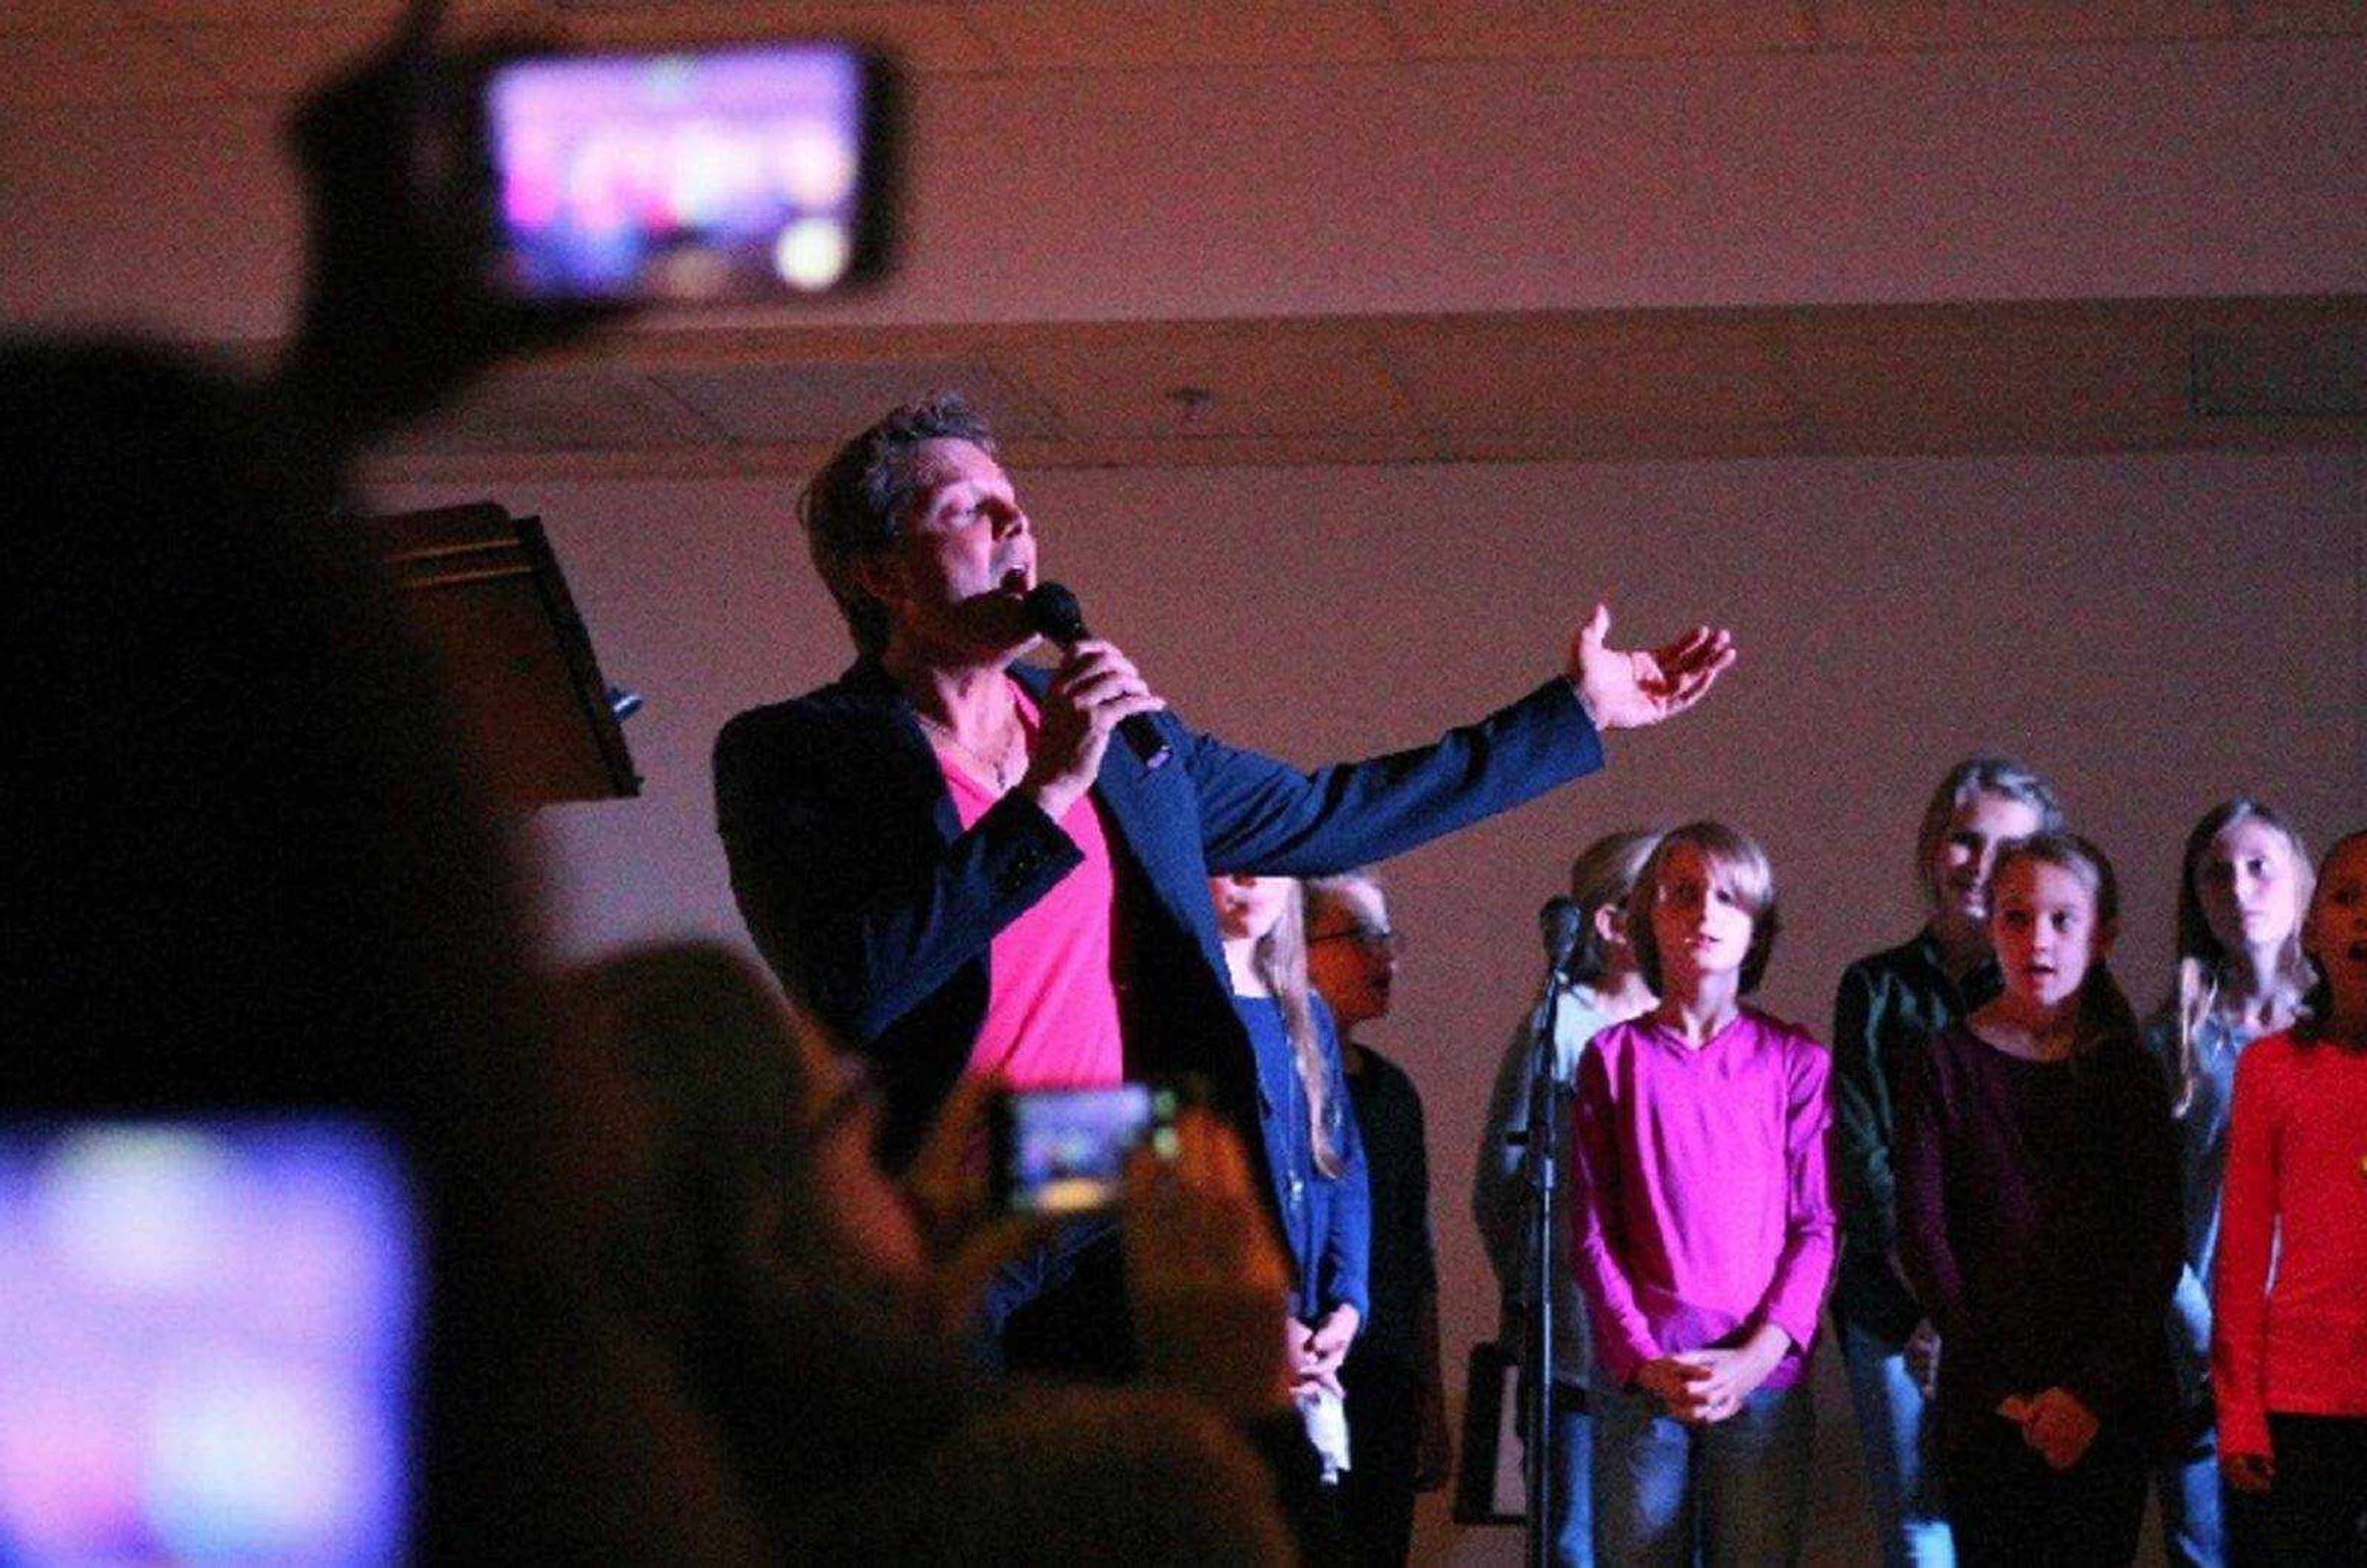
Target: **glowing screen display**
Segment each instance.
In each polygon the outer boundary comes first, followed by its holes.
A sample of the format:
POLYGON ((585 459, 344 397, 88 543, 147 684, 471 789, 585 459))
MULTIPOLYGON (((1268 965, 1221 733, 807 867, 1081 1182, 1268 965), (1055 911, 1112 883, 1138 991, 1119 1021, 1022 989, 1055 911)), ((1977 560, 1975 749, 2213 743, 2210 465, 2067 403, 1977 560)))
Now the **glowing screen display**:
POLYGON ((391 1140, 345 1120, 70 1123, 0 1128, 0 1562, 396 1562, 405 1548, 410 1412, 422 1264, 413 1197, 391 1140))
POLYGON ((870 62, 844 44, 804 44, 741 49, 695 55, 555 57, 517 62, 495 71, 486 89, 486 129, 508 287, 532 297, 697 299, 820 292, 844 281, 860 260, 872 135, 870 62))

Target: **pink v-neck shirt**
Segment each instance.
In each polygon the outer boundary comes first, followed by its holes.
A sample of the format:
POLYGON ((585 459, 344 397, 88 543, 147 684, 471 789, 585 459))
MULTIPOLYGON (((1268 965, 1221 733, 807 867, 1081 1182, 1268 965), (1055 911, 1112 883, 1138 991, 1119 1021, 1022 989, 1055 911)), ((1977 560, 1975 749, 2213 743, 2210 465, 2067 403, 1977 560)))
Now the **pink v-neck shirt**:
POLYGON ((1746 1008, 1695 1051, 1668 1029, 1640 1019, 1602 1031, 1580 1062, 1574 1112, 1573 1265, 1588 1301, 1598 1370, 1615 1384, 1625 1384, 1645 1361, 1691 1349, 1736 1347, 1763 1321, 1781 1328, 1793 1344, 1765 1386, 1784 1387, 1801 1376, 1835 1258, 1835 1226, 1826 1173, 1829 1055, 1812 1035, 1746 1008))
MULTIPOLYGON (((1113 1086, 1124 1080, 1124 1055, 1112 959, 1116 886, 1109 842, 1095 798, 1089 790, 1058 823, 1080 849, 1083 859, 1033 905, 991 938, 989 954, 989 998, 968 1068, 1017 1089, 1113 1086)), ((998 798, 959 764, 947 742, 932 738, 961 825, 968 829, 998 798)), ((1033 705, 1014 683, 1014 690, 1031 737, 1036 721, 1033 705)))

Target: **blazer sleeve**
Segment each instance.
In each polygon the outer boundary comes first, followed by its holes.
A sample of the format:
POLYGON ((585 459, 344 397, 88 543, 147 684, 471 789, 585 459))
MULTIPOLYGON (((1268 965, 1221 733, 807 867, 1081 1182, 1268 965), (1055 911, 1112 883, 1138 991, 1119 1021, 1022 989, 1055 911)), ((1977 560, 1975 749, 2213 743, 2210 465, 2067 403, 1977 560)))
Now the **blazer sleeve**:
POLYGON ((758 948, 787 986, 857 1045, 869 1042, 932 994, 1083 858, 1073 840, 1026 796, 1007 794, 974 824, 919 863, 882 856, 876 800, 841 776, 848 764, 827 729, 777 711, 737 718, 719 734, 713 757, 718 818, 736 899, 758 948))
POLYGON ((1873 976, 1861 965, 1852 965, 1842 976, 1835 999, 1831 1053, 1832 1157, 1833 1195, 1841 1223, 1857 1243, 1887 1253, 1897 1242, 1897 1192, 1889 1138, 1895 1115, 1881 1058, 1878 1021, 1881 1014, 1873 976))
POLYGON ((1319 876, 1390 857, 1519 805, 1603 765, 1602 741, 1567 680, 1557 676, 1524 699, 1423 747, 1304 773, 1274 760, 1186 731, 1183 760, 1198 801, 1204 854, 1209 872, 1319 876))
POLYGON ((1415 1263, 1416 1280, 1419 1291, 1435 1295, 1439 1287, 1435 1245, 1428 1201, 1431 1188, 1425 1108, 1418 1091, 1408 1078, 1407 1085, 1412 1130, 1411 1154, 1414 1179, 1407 1186, 1420 1199, 1419 1224, 1416 1228, 1418 1254, 1415 1263))

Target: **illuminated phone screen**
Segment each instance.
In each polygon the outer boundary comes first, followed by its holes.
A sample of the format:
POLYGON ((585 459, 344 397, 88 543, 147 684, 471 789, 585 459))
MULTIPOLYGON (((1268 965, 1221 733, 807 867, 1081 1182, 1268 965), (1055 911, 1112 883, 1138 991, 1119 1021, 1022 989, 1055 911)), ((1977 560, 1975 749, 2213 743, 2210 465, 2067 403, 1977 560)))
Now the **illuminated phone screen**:
POLYGON ((507 288, 527 297, 684 300, 821 293, 852 279, 876 261, 874 198, 881 164, 878 62, 848 44, 810 42, 674 55, 549 57, 514 62, 494 71, 485 89, 486 136, 507 288))
POLYGON ((75 1122, 0 1128, 0 1562, 239 1561, 373 1563, 401 1562, 405 1549, 411 1395, 421 1297, 421 1246, 414 1201, 391 1139, 351 1121, 75 1122))
POLYGON ((1071 1213, 1104 1207, 1116 1201, 1126 1159, 1148 1137, 1161 1156, 1172 1156, 1176 1098, 1171 1089, 1132 1084, 1106 1089, 1014 1093, 1005 1100, 1000 1134, 1005 1201, 1017 1210, 1048 1213, 1071 1213))

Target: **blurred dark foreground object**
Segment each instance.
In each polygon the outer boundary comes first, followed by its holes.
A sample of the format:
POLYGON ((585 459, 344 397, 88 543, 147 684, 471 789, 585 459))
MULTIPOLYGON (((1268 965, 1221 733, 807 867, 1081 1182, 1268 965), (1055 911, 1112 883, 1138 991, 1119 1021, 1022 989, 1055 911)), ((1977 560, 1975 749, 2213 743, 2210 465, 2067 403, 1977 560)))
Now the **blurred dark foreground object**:
MULTIPOLYGON (((982 1167, 967 1158, 983 1130, 983 1093, 955 1101, 905 1183, 893 1182, 871 1157, 877 1100, 747 959, 704 945, 642 949, 600 962, 577 987, 585 1033, 612 1042, 633 1075, 650 1164, 608 1250, 614 1295, 639 1339, 666 1348, 787 1560, 946 1563, 1066 1562, 1282 1563, 1294 1559, 1285 1512, 1305 1527, 1303 1439, 1279 1394, 1281 1269, 1234 1144, 1227 1168, 1130 1173, 1127 1208, 1146 1244, 1132 1259, 1155 1376, 1136 1386, 1074 1388, 982 1373, 961 1347, 992 1266, 1041 1234, 988 1202, 982 1167), (1208 1352, 1244 1327, 1271 1348, 1262 1383, 1255 1352, 1233 1338, 1229 1359, 1208 1352)), ((1179 1134, 1191 1152, 1221 1134, 1206 1119, 1179 1134)))
POLYGON ((503 355, 579 331, 587 316, 523 318, 481 298, 467 238, 436 220, 407 165, 421 112, 452 62, 433 50, 424 7, 386 49, 310 100, 300 117, 313 237, 302 330, 277 374, 254 384, 140 342, 0 342, 0 503, 17 551, 0 602, 20 651, 11 669, 24 694, 8 769, 17 851, 0 938, 11 1047, 0 1063, 0 1115, 13 1123, 191 1125, 224 1116, 323 1118, 375 1130, 391 1144, 414 1201, 428 1302, 415 1367, 408 1553, 420 1560, 755 1561, 763 1555, 730 1475, 663 1361, 594 1309, 592 1251, 618 1194, 630 1107, 615 1067, 549 1021, 519 867, 441 723, 413 641, 352 540, 331 525, 348 461, 368 437, 449 397, 503 355))
POLYGON ((37 460, 13 465, 0 488, 19 555, 0 592, 26 692, 9 778, 17 848, 5 919, 5 980, 12 1047, 0 1068, 0 1114, 12 1122, 190 1123, 277 1113, 344 1121, 385 1134, 415 1196, 428 1303, 415 1380, 411 1546, 420 1560, 551 1555, 635 1561, 758 1556, 698 1424, 658 1362, 587 1306, 599 1217, 617 1201, 628 1101, 612 1066, 548 1022, 518 865, 442 729, 399 617, 344 536, 322 525, 334 469, 286 463, 251 391, 151 347, 109 344, 0 348, 0 430, 37 460))

